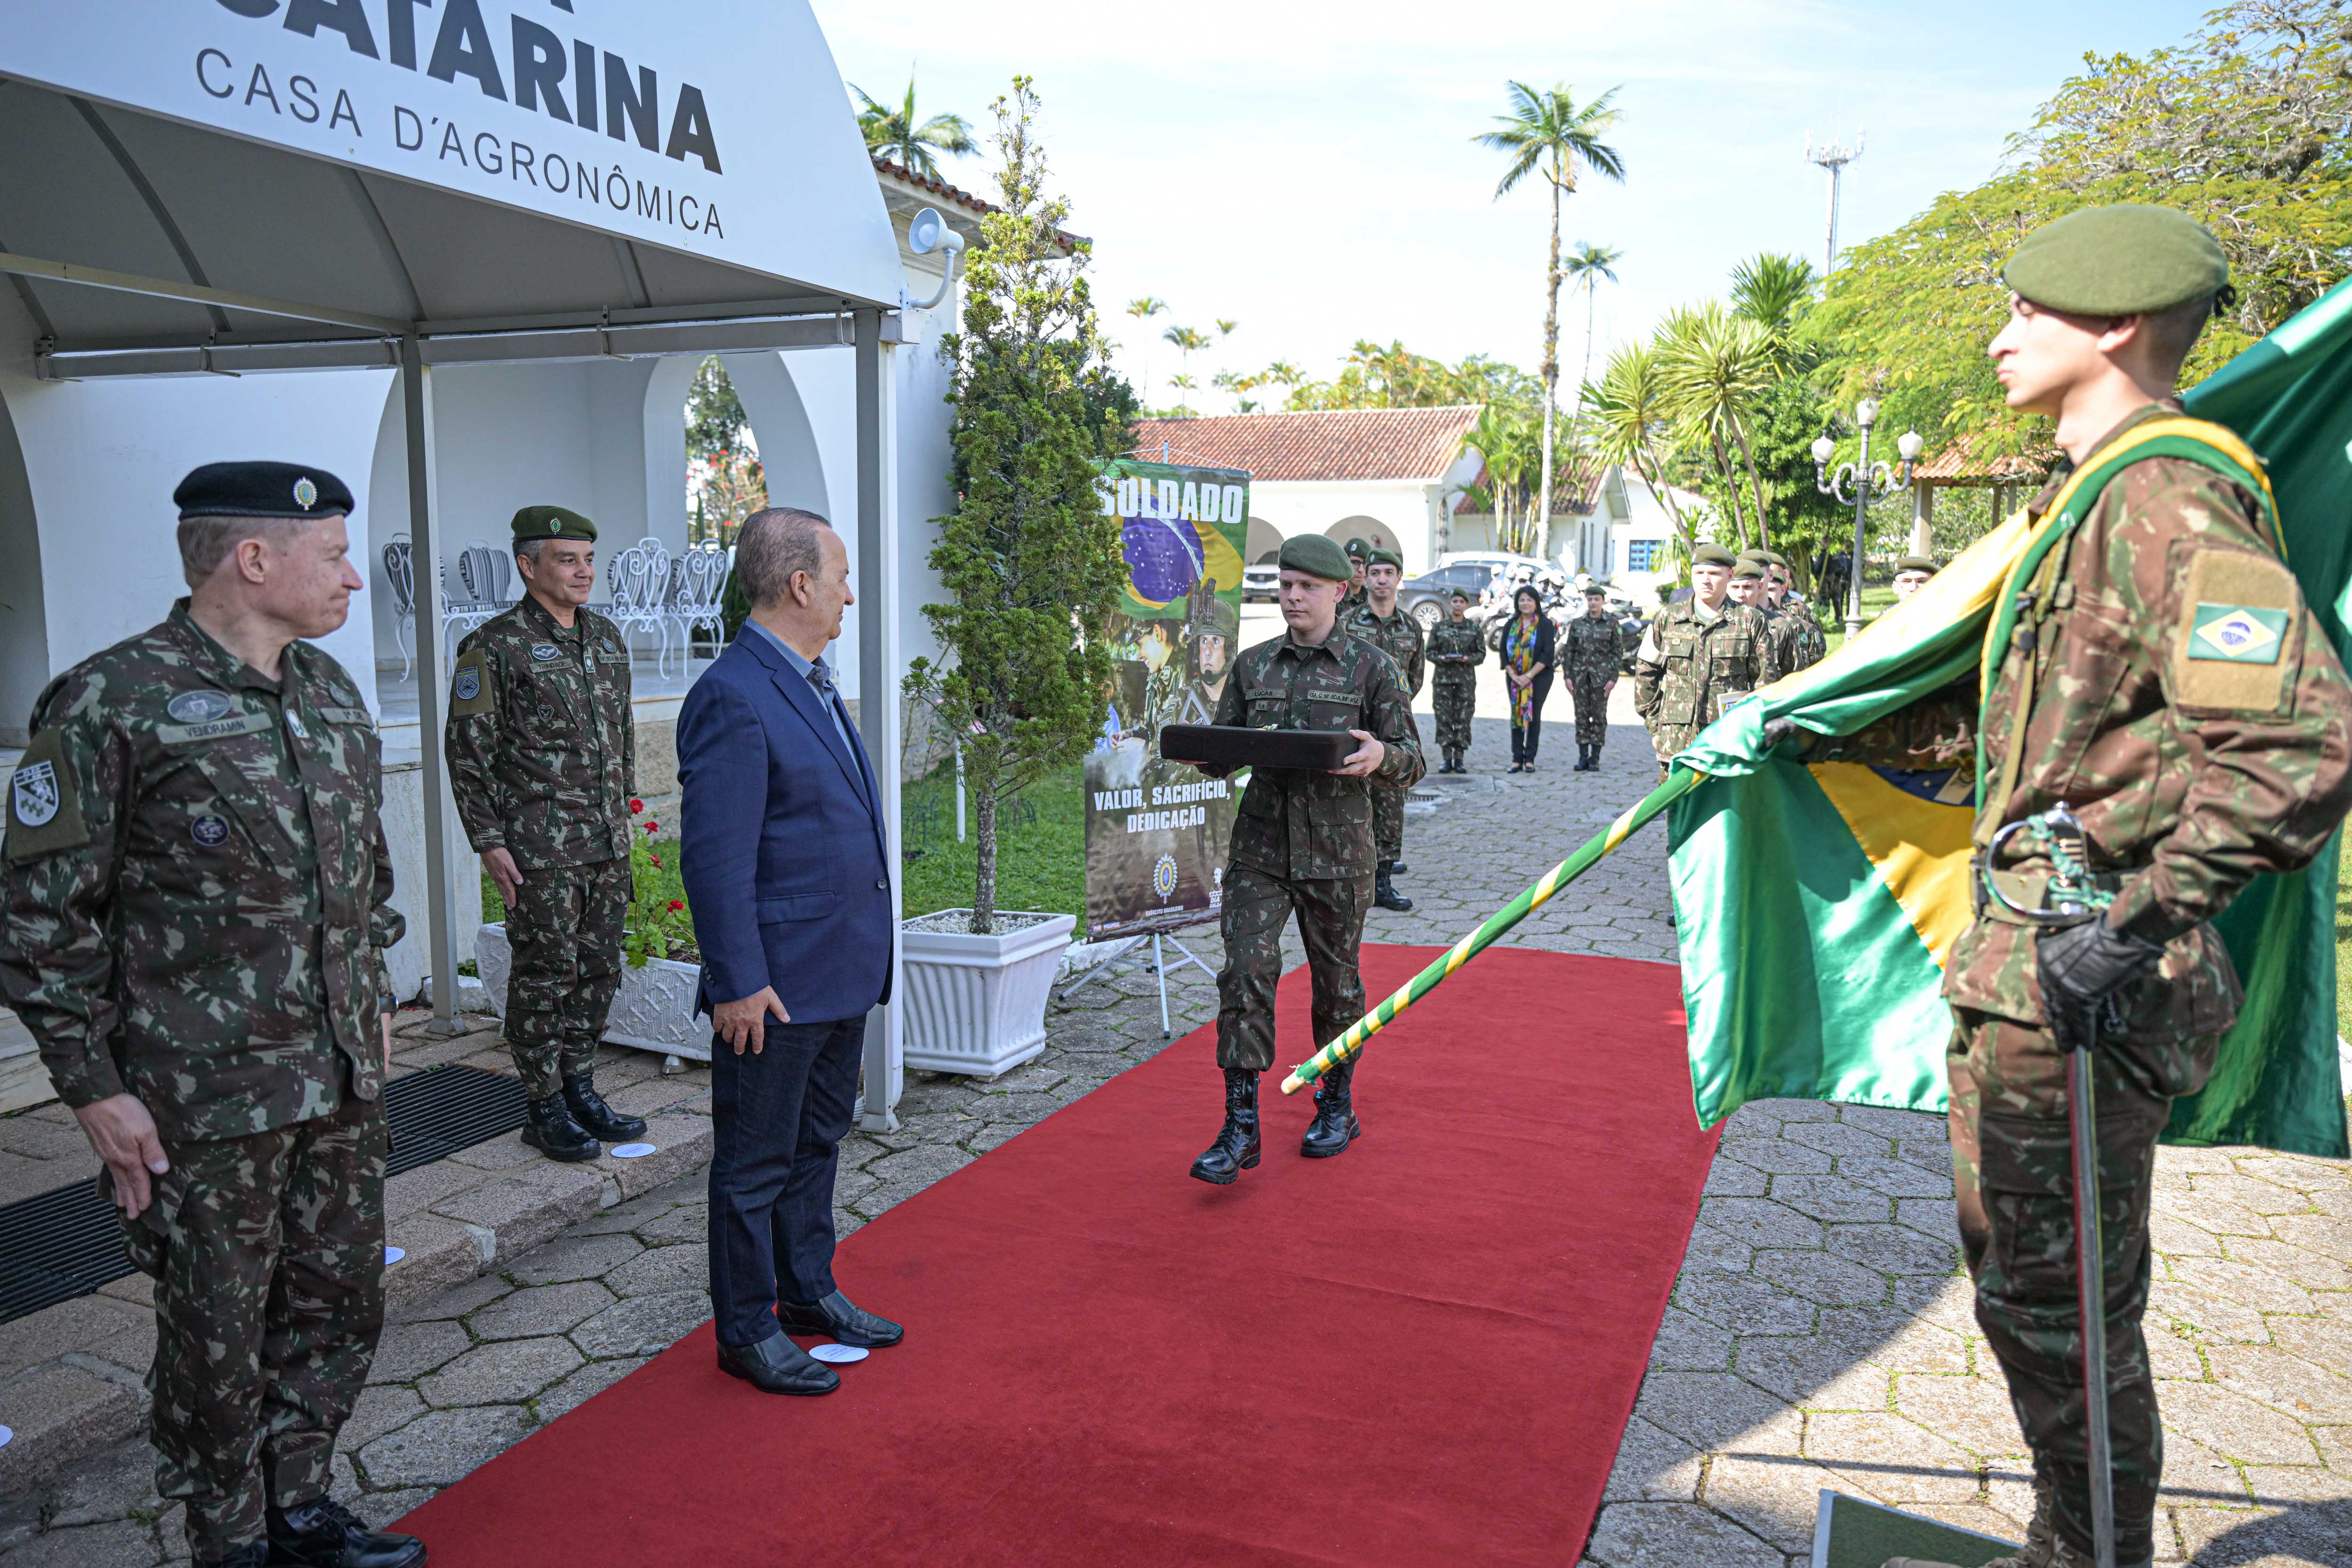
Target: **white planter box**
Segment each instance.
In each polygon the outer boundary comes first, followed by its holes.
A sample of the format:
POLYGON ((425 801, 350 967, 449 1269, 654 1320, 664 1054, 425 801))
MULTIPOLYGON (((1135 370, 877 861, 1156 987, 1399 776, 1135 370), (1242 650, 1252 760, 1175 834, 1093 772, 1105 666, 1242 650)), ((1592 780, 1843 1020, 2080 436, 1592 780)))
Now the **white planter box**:
MULTIPOLYGON (((709 1060, 710 1027, 694 1010, 700 967, 665 959, 649 959, 643 968, 631 967, 624 959, 621 977, 603 1038, 608 1042, 701 1061, 709 1060)), ((512 952, 501 922, 482 925, 477 940, 477 964, 492 1012, 504 1018, 512 952)))
POLYGON ((1044 1047, 1045 1007, 1076 922, 1072 915, 1059 914, 1010 933, 985 936, 901 929, 904 1067, 912 1069, 992 1078, 1038 1055, 1044 1047))

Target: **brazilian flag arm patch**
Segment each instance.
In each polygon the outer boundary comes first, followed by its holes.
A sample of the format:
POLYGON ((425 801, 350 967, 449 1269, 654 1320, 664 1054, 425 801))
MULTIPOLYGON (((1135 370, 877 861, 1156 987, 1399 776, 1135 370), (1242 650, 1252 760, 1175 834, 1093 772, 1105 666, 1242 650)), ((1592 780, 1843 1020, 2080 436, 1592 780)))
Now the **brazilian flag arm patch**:
POLYGON ((2195 551, 2188 562, 2168 669, 2174 700, 2187 709, 2244 713, 2274 713, 2288 710, 2298 672, 2306 614, 2294 576, 2275 557, 2255 552, 2207 548, 2195 551))
POLYGON ((2189 660, 2223 660, 2242 664, 2275 664, 2280 658, 2289 620, 2288 613, 2278 609, 2227 604, 2198 603, 2193 608, 2186 657, 2189 660))

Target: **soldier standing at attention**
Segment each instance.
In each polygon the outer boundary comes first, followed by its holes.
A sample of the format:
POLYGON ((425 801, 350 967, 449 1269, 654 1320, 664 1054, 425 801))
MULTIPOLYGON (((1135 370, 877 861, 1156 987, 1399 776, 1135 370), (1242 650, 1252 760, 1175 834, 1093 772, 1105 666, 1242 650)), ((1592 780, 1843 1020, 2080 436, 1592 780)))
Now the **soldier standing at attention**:
POLYGON ((1755 608, 1766 619, 1778 667, 1785 673, 1793 668, 1801 635, 1792 617, 1772 606, 1769 590, 1769 564, 1760 552, 1751 552, 1738 558, 1727 595, 1735 603, 1755 608))
POLYGON ((601 1143, 642 1137, 645 1121, 615 1112, 594 1089, 593 1066, 620 973, 625 918, 632 892, 629 800, 634 787, 634 730, 629 656, 625 636, 612 621, 583 607, 595 582, 594 524, 563 507, 531 506, 516 512, 510 529, 526 595, 463 639, 455 663, 446 732, 453 794, 470 841, 506 901, 512 960, 504 1030, 529 1099, 522 1141, 562 1163, 596 1159, 601 1143))
POLYGON ((1894 594, 1898 600, 1911 597, 1935 574, 1937 569, 1933 560, 1927 557, 1914 554, 1904 556, 1897 561, 1892 584, 1894 594))
MULTIPOLYGON (((1282 969, 1281 928, 1295 914, 1307 956, 1312 985, 1312 1026, 1318 1042, 1333 1039, 1364 1013, 1364 993, 1358 965, 1362 927, 1373 881, 1372 791, 1378 785, 1403 790, 1423 776, 1423 759, 1406 691, 1391 658, 1339 624, 1338 608, 1350 567, 1342 550, 1325 536, 1307 535, 1290 539, 1281 551, 1280 606, 1287 634, 1244 650, 1219 703, 1218 725, 1349 732, 1360 744, 1334 772, 1254 767, 1234 823, 1220 918, 1227 961, 1219 977, 1218 1062, 1224 1075, 1225 1119, 1218 1137, 1192 1167, 1192 1177, 1226 1185, 1260 1161, 1258 1077, 1275 1063, 1275 994, 1282 969)), ((1316 1116, 1300 1147, 1307 1158, 1339 1155, 1361 1129, 1351 1104, 1352 1058, 1318 1081, 1316 1116)), ((1234 770, 1214 765, 1201 771, 1222 777, 1234 770)))
POLYGON ((1365 604, 1367 595, 1366 584, 1370 556, 1372 547, 1364 538, 1350 538, 1344 547, 1345 553, 1351 564, 1351 573, 1339 611, 1343 618, 1365 604))
POLYGON ((1458 588, 1452 591, 1448 604, 1449 616, 1428 633, 1427 658, 1433 669, 1433 702, 1436 729, 1443 757, 1440 773, 1465 773, 1465 756, 1472 742, 1476 689, 1475 668, 1483 662, 1486 649, 1481 626, 1467 620, 1468 591, 1458 588))
POLYGON ((381 953, 403 936, 380 815, 379 745, 373 719, 344 669, 309 641, 341 627, 362 580, 347 557, 348 488, 326 470, 267 461, 200 467, 174 492, 183 573, 192 590, 160 625, 87 659, 51 682, 34 706, 30 742, 15 772, 0 858, 0 989, 36 1038, 53 1083, 105 1166, 99 1184, 118 1209, 131 1261, 152 1278, 158 1337, 149 1382, 159 1496, 185 1505, 185 1533, 199 1568, 419 1568, 427 1553, 415 1538, 373 1531, 328 1496, 332 1445, 365 1382, 382 1328, 386 1127, 381 1096, 390 1060, 392 994, 381 953))
POLYGON ((2230 431, 2188 418, 2172 393, 2180 366, 2217 304, 2226 303, 2227 263, 2218 243, 2187 216, 2140 205, 2080 210, 2027 236, 2004 268, 2011 315, 1990 348, 2009 407, 2054 418, 2060 470, 2028 510, 2063 532, 2021 590, 2018 631, 1984 693, 1976 841, 1980 867, 2021 906, 2042 908, 2053 865, 2043 842, 2016 836, 1995 866, 1981 867, 1997 830, 2063 802, 2081 818, 2100 913, 2065 927, 2032 927, 1982 898, 1947 962, 1944 993, 1957 1015, 1948 1056, 1956 1200, 1978 1321, 2001 1366, 2035 1470, 2037 1514, 2024 1552, 2004 1568, 2086 1568, 2093 1562, 2065 1054, 2057 1018, 2093 1058, 2101 1189, 2116 1559, 2122 1568, 2148 1563, 2163 1455, 2155 1384, 2140 1326, 2148 1298, 2154 1149, 2176 1099, 2203 1087, 2243 995, 2232 961, 2210 922, 2256 877, 2310 864, 2352 805, 2352 685, 2282 559, 2260 461, 2230 431))
POLYGON ((1758 554, 1767 566, 1764 604, 1790 622, 1794 631, 1791 641, 1792 659, 1783 667, 1783 675, 1809 668, 1826 656, 1826 637, 1810 607, 1793 593, 1792 575, 1787 558, 1772 551, 1759 551, 1758 554))
POLYGON ((1729 700, 1780 679, 1769 626, 1758 609, 1728 601, 1728 588, 1736 558, 1721 545, 1701 544, 1692 553, 1693 595, 1686 600, 1666 605, 1646 631, 1635 662, 1635 707, 1650 729, 1663 779, 1672 757, 1687 747, 1701 730, 1719 717, 1729 700))
POLYGON ((1586 588, 1584 614, 1568 622, 1561 639, 1560 660, 1571 690, 1580 757, 1574 771, 1597 771, 1608 729, 1607 700, 1620 675, 1623 650, 1617 621, 1608 613, 1605 591, 1597 584, 1586 588))
MULTIPOLYGON (((1416 617, 1397 608, 1396 594, 1402 576, 1402 560, 1391 551, 1376 547, 1370 551, 1365 579, 1366 600, 1342 620, 1346 630, 1382 649, 1395 663, 1411 700, 1418 697, 1426 678, 1423 633, 1416 617)), ((1413 902, 1396 889, 1393 878, 1407 869, 1402 859, 1406 786, 1375 786, 1373 793, 1374 825, 1378 856, 1374 902, 1380 908, 1395 911, 1411 910, 1413 902)))

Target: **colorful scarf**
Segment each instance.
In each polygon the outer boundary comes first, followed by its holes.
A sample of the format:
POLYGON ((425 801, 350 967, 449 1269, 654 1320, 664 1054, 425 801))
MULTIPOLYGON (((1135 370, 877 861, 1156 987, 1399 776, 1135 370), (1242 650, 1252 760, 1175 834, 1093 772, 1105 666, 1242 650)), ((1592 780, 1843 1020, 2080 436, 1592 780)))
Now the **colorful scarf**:
MULTIPOLYGON (((1531 626, 1514 614, 1505 631, 1502 647, 1505 661, 1508 668, 1522 676, 1531 674, 1538 661, 1536 656, 1541 620, 1531 626)), ((1533 683, 1513 686, 1513 725, 1523 730, 1528 728, 1534 715, 1533 683)))

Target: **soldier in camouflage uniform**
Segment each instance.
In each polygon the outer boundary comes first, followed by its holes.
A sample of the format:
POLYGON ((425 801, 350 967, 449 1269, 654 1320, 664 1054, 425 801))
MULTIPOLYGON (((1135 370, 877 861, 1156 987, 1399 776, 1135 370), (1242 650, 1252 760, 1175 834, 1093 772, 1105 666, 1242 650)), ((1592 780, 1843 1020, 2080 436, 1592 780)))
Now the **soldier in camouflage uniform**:
MULTIPOLYGON (((1337 605, 1349 568, 1344 553, 1327 537, 1292 538, 1282 550, 1282 611, 1289 631, 1242 653, 1215 716, 1218 724, 1352 733, 1360 743, 1340 769, 1328 773, 1255 767, 1234 827, 1221 920, 1227 961, 1219 977, 1218 1061, 1225 1079, 1225 1121, 1216 1140, 1192 1167, 1197 1179, 1225 1185, 1259 1163, 1258 1075, 1275 1065, 1275 990, 1282 971, 1281 928, 1295 913, 1307 952, 1312 984, 1312 1025, 1317 1041, 1333 1039, 1365 1011, 1358 956, 1373 879, 1372 788, 1407 788, 1423 775, 1423 763, 1407 693, 1391 658, 1338 624, 1337 605)), ((1339 1155, 1360 1129, 1351 1101, 1352 1058, 1318 1082, 1316 1116, 1300 1148, 1308 1158, 1339 1155)), ((1221 777, 1234 770, 1213 766, 1201 771, 1221 777)))
POLYGON ((1915 554, 1906 554, 1896 562, 1892 584, 1893 593, 1898 601, 1912 596, 1934 576, 1937 569, 1932 558, 1915 554))
POLYGON ((1454 589, 1449 599, 1449 616, 1428 633, 1427 659, 1433 668, 1433 702, 1436 730, 1443 756, 1440 773, 1465 773, 1465 752, 1472 742, 1476 689, 1475 668, 1483 662, 1486 649, 1481 627, 1465 617, 1469 596, 1465 589, 1454 589))
MULTIPOLYGON (((2149 1215, 2154 1151, 2176 1098, 2202 1088, 2243 993, 2212 921, 2255 876, 2298 869, 2322 850, 2352 802, 2352 686, 2277 552, 2263 498, 2207 462, 2170 454, 2132 460, 2105 483, 2029 583, 2019 629, 1981 706, 1985 768, 1975 839, 1981 860, 1995 832, 2063 801, 2084 822, 2096 882, 2113 900, 2104 914, 2061 929, 2027 926, 1987 898, 1949 953, 1944 991, 1957 1016, 1948 1059, 1959 1227, 1981 1327, 2003 1369, 2034 1462, 2040 1509, 2024 1554, 1999 1560, 2009 1568, 2084 1568, 2093 1561, 2070 1161, 2066 1054, 2054 1030, 2061 1012, 2094 1051, 2117 1563, 2148 1563, 2163 1450, 2155 1389, 2140 1326, 2150 1288, 2149 1215)), ((2081 211, 2030 235, 2006 266, 2013 316, 1990 348, 2011 408, 2052 416, 2067 461, 2029 510, 2045 516, 2071 474, 2128 445, 2151 422, 2182 417, 2169 389, 2228 276, 2221 247, 2192 220, 2158 207, 2116 206, 2081 211)), ((1990 872, 2019 904, 2042 909, 2052 862, 2021 834, 1990 872)), ((2235 444, 2225 431, 2189 425, 2199 450, 2235 444)))
POLYGON ((1784 673, 1792 668, 1801 636, 1793 617, 1772 607, 1769 593, 1769 564, 1759 552, 1751 552, 1737 558, 1727 595, 1736 604, 1753 607, 1765 620, 1776 663, 1784 673))
POLYGON ((1367 602, 1366 580, 1372 546, 1368 540, 1358 537, 1349 539, 1344 546, 1344 552, 1351 565, 1351 574, 1338 612, 1343 620, 1367 602))
POLYGON ((1720 545, 1702 544, 1692 552, 1694 592, 1690 599, 1665 606, 1646 631, 1635 662, 1635 708, 1650 729, 1663 779, 1669 759, 1684 749, 1738 696, 1769 684, 1781 675, 1768 621, 1757 608, 1729 602, 1728 586, 1736 558, 1720 545))
POLYGON ((1793 673, 1819 662, 1826 654, 1826 637, 1810 606, 1794 594, 1792 573, 1786 557, 1769 550, 1756 552, 1767 563, 1765 603, 1775 612, 1788 618, 1795 628, 1791 646, 1792 660, 1784 666, 1783 674, 1793 673))
MULTIPOLYGON (((1380 647, 1394 660, 1411 700, 1418 697, 1426 677, 1423 634, 1416 617, 1396 606, 1396 590, 1402 576, 1402 559, 1390 550, 1372 548, 1366 569, 1366 599, 1340 621, 1350 635, 1380 647)), ((1407 870, 1402 859, 1406 786, 1373 787, 1375 840, 1378 852, 1374 900, 1376 907, 1400 912, 1412 909, 1412 901, 1395 889, 1394 877, 1407 870)))
POLYGON ((470 840, 506 900, 512 960, 504 1030, 529 1098, 523 1140, 560 1162, 596 1159, 601 1143, 642 1137, 645 1121, 615 1112, 594 1089, 593 1062, 620 974, 625 921, 633 889, 629 848, 635 766, 630 663, 625 637, 613 621, 583 607, 595 583, 593 522, 560 506, 521 508, 511 521, 516 556, 528 590, 516 605, 467 635, 454 666, 446 733, 452 792, 470 840))
POLYGON ((1585 614, 1569 621, 1561 636, 1559 658, 1572 695, 1580 757, 1575 771, 1597 771, 1608 728, 1607 702, 1621 672, 1623 647, 1617 621, 1608 611, 1605 592, 1596 584, 1585 590, 1585 614))
POLYGON ((327 471, 273 462, 199 468, 176 489, 184 573, 193 590, 161 624, 82 662, 50 683, 34 706, 30 742, 15 772, 0 853, 0 990, 34 1036, 55 1086, 104 1164, 100 1185, 119 1210, 131 1262, 152 1279, 158 1338, 149 1381, 159 1495, 184 1503, 190 1551, 205 1568, 283 1563, 416 1568, 425 1552, 414 1538, 373 1532, 327 1496, 333 1443, 365 1381, 382 1326, 386 1129, 381 1096, 390 1052, 390 983, 381 954, 403 935, 380 814, 379 745, 373 719, 345 670, 309 641, 341 626, 361 580, 346 556, 350 491, 327 471))

